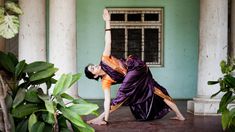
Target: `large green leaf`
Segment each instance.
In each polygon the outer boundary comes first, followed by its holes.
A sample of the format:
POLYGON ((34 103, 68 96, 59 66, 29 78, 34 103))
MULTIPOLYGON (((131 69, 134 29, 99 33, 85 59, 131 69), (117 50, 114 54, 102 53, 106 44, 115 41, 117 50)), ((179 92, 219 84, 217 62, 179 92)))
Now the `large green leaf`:
POLYGON ((40 121, 37 121, 32 127, 32 131, 35 132, 43 132, 45 127, 45 123, 40 121))
POLYGON ((13 38, 18 32, 19 30, 19 19, 18 17, 13 15, 8 15, 8 14, 4 16, 4 20, 3 18, 1 22, 0 20, 0 35, 7 39, 13 38))
POLYGON ((67 108, 74 112, 80 115, 86 115, 91 114, 91 113, 99 108, 97 104, 73 104, 75 105, 71 105, 71 106, 67 108))
POLYGON ((15 77, 18 78, 19 78, 19 77, 22 73, 23 70, 26 65, 25 60, 20 61, 16 66, 15 71, 15 77))
POLYGON ((47 70, 45 69, 51 68, 55 65, 54 64, 42 61, 37 61, 33 62, 29 64, 25 67, 24 72, 30 72, 28 73, 34 72, 38 72, 42 70, 47 70))
POLYGON ((67 108, 61 107, 58 109, 62 112, 63 116, 69 120, 76 125, 82 127, 86 127, 86 125, 78 114, 74 112, 67 108))
POLYGON ((5 4, 5 8, 13 13, 17 15, 20 15, 24 13, 22 11, 18 4, 15 3, 11 1, 6 1, 5 4))
POLYGON ((54 96, 61 94, 63 92, 64 92, 65 89, 69 87, 69 86, 72 81, 72 75, 70 74, 65 74, 61 75, 60 79, 57 81, 54 88, 53 93, 54 96))
POLYGON ((76 73, 78 74, 74 74, 72 77, 72 82, 71 82, 69 87, 73 85, 73 84, 79 80, 82 74, 80 73, 76 73))
POLYGON ((59 70, 56 68, 48 68, 48 69, 41 71, 37 72, 31 76, 30 77, 30 81, 35 81, 47 78, 51 76, 57 71, 59 70))
POLYGON ((37 118, 35 114, 34 113, 30 115, 28 124, 28 128, 29 132, 34 132, 32 130, 32 126, 37 122, 37 118))
POLYGON ((23 101, 25 97, 26 92, 25 89, 23 89, 19 88, 17 93, 13 102, 13 106, 12 107, 14 108, 18 106, 22 101, 23 103, 23 101))
MULTIPOLYGON (((15 66, 13 60, 6 54, 0 51, 0 65, 6 70, 12 73, 16 72, 15 71, 15 66)), ((1 28, 1 24, 0 26, 1 28)))
POLYGON ((40 107, 36 104, 23 104, 13 109, 12 112, 13 117, 19 118, 23 118, 23 117, 31 114, 40 109, 40 107))
POLYGON ((74 99, 73 102, 75 104, 87 104, 88 102, 81 98, 76 98, 78 99, 74 99))

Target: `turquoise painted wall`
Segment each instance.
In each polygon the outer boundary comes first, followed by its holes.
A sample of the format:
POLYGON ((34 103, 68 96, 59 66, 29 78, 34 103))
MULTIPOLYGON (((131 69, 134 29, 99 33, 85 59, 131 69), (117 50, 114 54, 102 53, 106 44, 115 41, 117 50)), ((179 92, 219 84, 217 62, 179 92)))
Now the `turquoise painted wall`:
MULTIPOLYGON (((155 79, 166 88, 172 97, 178 99, 188 99, 196 96, 197 80, 198 47, 199 21, 199 0, 77 0, 77 52, 78 72, 83 72, 84 67, 89 63, 98 64, 104 47, 104 23, 102 17, 102 12, 105 7, 164 7, 164 67, 159 68, 153 67, 150 68, 155 79)), ((78 93, 81 97, 89 99, 99 99, 103 98, 103 93, 100 82, 89 80, 83 75, 81 79, 78 83, 78 93)), ((115 97, 118 85, 114 85, 112 88, 112 97, 115 97)))

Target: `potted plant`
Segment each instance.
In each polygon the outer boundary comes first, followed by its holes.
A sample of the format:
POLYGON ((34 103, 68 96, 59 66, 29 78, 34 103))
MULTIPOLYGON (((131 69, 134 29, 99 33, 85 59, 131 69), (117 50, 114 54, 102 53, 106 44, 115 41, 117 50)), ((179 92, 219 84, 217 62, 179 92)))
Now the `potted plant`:
POLYGON ((0 52, 0 71, 6 75, 5 79, 1 79, 2 74, 0 74, 0 89, 0 93, 5 96, 0 96, 1 102, 6 103, 0 106, 7 106, 4 108, 2 108, 3 113, 7 113, 3 117, 7 119, 8 122, 4 122, 0 124, 1 131, 10 131, 31 132, 36 130, 39 131, 52 131, 56 132, 61 131, 70 131, 71 129, 75 131, 83 131, 85 132, 94 131, 94 129, 84 122, 81 116, 91 114, 97 115, 96 111, 99 107, 95 104, 89 103, 81 98, 74 98, 67 94, 66 91, 68 89, 80 78, 81 74, 64 74, 57 80, 53 78, 55 73, 58 69, 52 64, 47 62, 38 61, 28 64, 23 60, 19 62, 13 54, 0 52), (47 91, 45 94, 40 86, 42 83, 46 84, 48 90, 51 88, 52 84, 55 84, 53 92, 50 96, 47 91), (68 100, 65 104, 64 99, 68 100))

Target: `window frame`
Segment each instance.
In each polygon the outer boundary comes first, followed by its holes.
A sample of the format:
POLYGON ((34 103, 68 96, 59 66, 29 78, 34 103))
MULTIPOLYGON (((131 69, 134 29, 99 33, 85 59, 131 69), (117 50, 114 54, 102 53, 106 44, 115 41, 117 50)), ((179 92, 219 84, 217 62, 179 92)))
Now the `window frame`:
POLYGON ((141 57, 142 55, 141 59, 144 60, 144 29, 158 29, 159 33, 158 35, 159 39, 158 46, 159 46, 158 53, 158 62, 146 62, 147 65, 153 67, 162 67, 164 66, 163 61, 164 63, 164 49, 164 43, 163 39, 164 31, 164 22, 163 18, 164 8, 162 7, 158 7, 154 8, 107 8, 110 14, 124 14, 124 21, 110 21, 110 25, 112 29, 125 29, 125 56, 126 58, 128 53, 127 42, 127 37, 128 35, 127 30, 130 29, 140 29, 142 30, 141 45, 141 57), (159 14, 158 21, 144 21, 144 14, 159 14), (139 13, 141 14, 141 21, 127 21, 127 15, 130 14, 136 14, 139 13))

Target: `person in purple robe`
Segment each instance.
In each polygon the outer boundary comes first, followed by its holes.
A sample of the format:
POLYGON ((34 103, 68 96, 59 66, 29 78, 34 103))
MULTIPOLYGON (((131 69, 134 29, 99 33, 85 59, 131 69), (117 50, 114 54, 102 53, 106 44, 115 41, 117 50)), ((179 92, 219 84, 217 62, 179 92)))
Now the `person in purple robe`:
POLYGON ((101 77, 102 86, 104 93, 104 112, 97 117, 86 122, 92 124, 103 125, 108 123, 109 114, 114 111, 122 105, 128 105, 130 108, 132 113, 137 120, 144 121, 148 120, 159 119, 166 115, 170 110, 175 112, 176 116, 171 118, 182 121, 185 120, 184 116, 180 112, 172 98, 169 95, 165 88, 158 84, 154 79, 147 65, 141 60, 138 57, 130 55, 127 59, 118 59, 111 55, 111 38, 110 19, 110 15, 107 9, 104 9, 103 18, 106 24, 105 35, 105 46, 101 60, 100 64, 96 65, 90 64, 85 67, 85 73, 87 78, 92 79, 99 80, 101 77), (114 84, 121 84, 118 90, 116 98, 111 101, 110 94, 110 87, 114 84))

